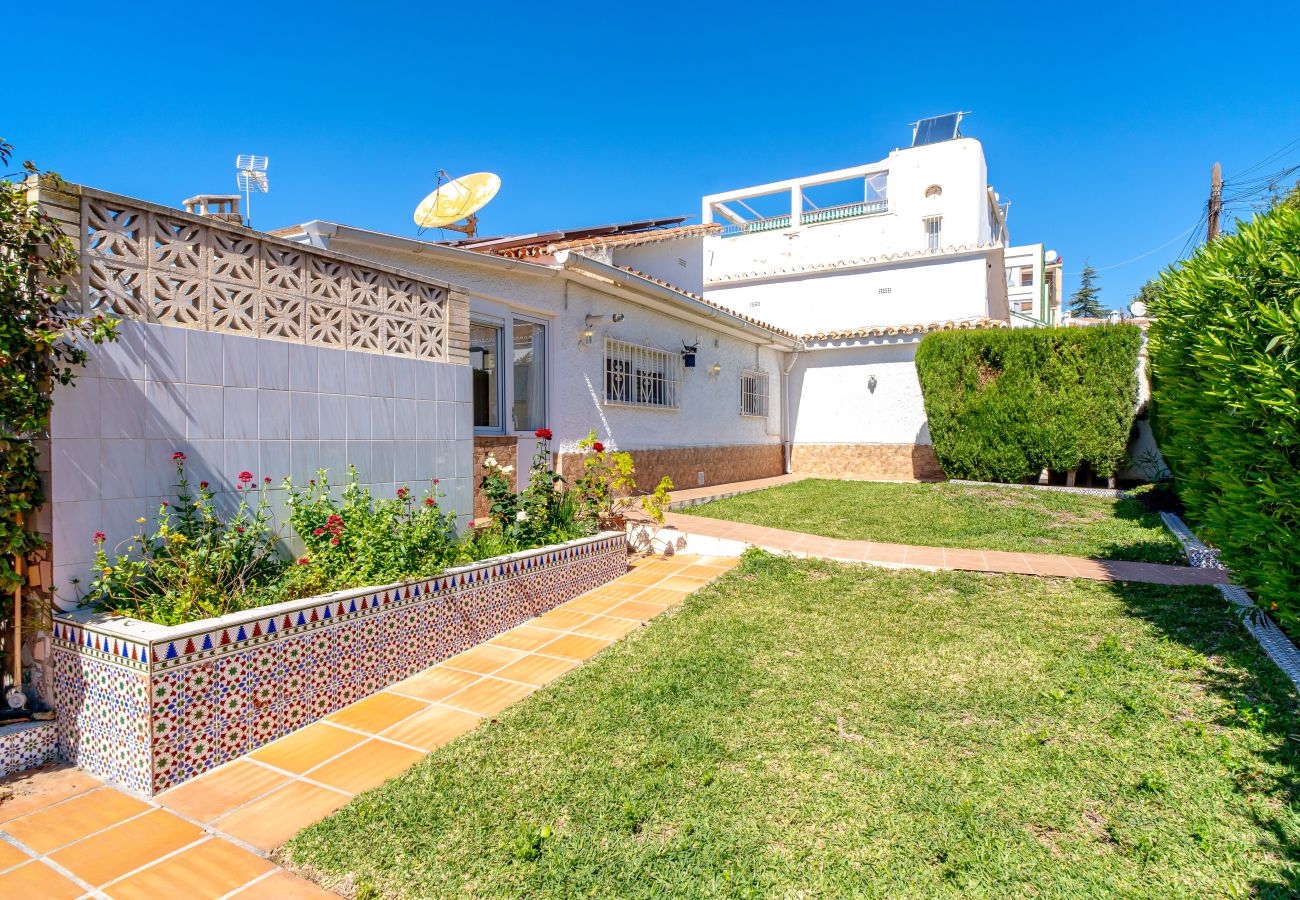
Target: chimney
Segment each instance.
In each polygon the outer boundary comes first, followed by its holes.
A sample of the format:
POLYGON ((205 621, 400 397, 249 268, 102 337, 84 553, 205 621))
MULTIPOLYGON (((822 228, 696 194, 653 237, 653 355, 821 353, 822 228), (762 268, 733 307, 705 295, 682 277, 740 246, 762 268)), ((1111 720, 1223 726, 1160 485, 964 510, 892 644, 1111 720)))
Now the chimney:
POLYGON ((241 195, 197 195, 184 201, 184 208, 192 214, 234 224, 243 224, 243 218, 240 209, 241 195))

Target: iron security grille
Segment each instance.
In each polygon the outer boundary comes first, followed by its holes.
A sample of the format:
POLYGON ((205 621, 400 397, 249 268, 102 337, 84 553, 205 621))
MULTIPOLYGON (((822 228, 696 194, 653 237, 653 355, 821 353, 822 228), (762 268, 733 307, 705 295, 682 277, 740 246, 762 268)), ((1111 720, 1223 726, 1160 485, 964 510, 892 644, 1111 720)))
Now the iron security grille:
POLYGON ((760 371, 744 371, 741 376, 741 415, 751 417, 768 417, 768 376, 766 372, 760 371))
POLYGON ((605 397, 607 403, 615 404, 677 409, 680 405, 679 393, 681 361, 679 355, 658 349, 607 338, 605 345, 605 397))

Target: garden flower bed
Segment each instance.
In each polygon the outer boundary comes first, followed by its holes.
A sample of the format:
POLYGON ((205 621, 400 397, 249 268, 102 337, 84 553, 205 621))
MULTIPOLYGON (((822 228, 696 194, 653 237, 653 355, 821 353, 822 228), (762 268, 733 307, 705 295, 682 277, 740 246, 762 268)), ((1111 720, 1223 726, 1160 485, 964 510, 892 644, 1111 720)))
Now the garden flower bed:
POLYGON ((244 610, 171 627, 89 610, 55 616, 54 665, 61 756, 91 772, 144 794, 155 794, 261 746, 615 578, 626 570, 626 534, 607 532, 453 568, 432 577, 333 593, 244 610))

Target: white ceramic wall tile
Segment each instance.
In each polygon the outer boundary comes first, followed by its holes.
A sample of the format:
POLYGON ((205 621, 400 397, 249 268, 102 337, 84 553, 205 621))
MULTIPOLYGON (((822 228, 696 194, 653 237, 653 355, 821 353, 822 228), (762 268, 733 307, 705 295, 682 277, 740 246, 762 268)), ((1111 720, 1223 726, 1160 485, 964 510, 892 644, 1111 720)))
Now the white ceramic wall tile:
POLYGON ((186 359, 187 329, 158 325, 149 327, 147 342, 148 351, 146 358, 147 378, 152 381, 171 382, 184 382, 186 378, 186 359))
POLYGON ((224 352, 223 347, 223 335, 215 333, 187 330, 185 337, 185 382, 191 385, 221 385, 223 381, 224 352))
POLYGON ((430 401, 437 399, 437 380, 440 367, 436 362, 419 365, 416 375, 416 384, 415 399, 430 401))
POLYGON ((290 389, 289 366, 289 343, 270 340, 257 340, 258 378, 258 388, 284 391, 290 389))
POLYGON ((186 402, 186 388, 184 384, 172 382, 155 381, 148 384, 145 415, 144 436, 151 439, 168 439, 179 441, 186 437, 190 411, 186 402))
POLYGON ((317 440, 320 436, 320 397, 314 392, 290 392, 289 400, 290 437, 295 440, 317 440))
POLYGON ((148 404, 147 393, 149 383, 142 381, 111 379, 102 382, 100 394, 100 436, 104 438, 140 438, 145 432, 144 426, 148 404))
POLYGON ((55 502, 99 500, 100 474, 100 462, 102 443, 99 439, 67 438, 52 440, 50 453, 52 498, 55 502))
POLYGON ((379 398, 388 398, 394 396, 394 363, 398 362, 396 358, 379 355, 370 355, 370 395, 379 398))
POLYGON ((257 393, 258 438, 262 440, 286 440, 290 438, 290 395, 287 391, 259 389, 257 393))
POLYGON ((256 440, 225 440, 225 460, 221 471, 232 487, 238 483, 238 475, 243 472, 250 472, 254 477, 255 481, 260 482, 264 474, 261 470, 260 449, 260 442, 256 440))
POLYGON ((257 413, 258 401, 256 388, 228 387, 224 389, 223 407, 224 411, 224 437, 228 440, 255 440, 258 436, 258 422, 257 413))
POLYGON ((321 467, 319 448, 319 442, 312 440, 294 440, 290 442, 291 470, 296 484, 301 485, 314 478, 321 467))
POLYGON ((224 351, 223 384, 229 387, 238 387, 245 388, 256 387, 258 382, 258 339, 236 335, 225 335, 223 339, 224 351))
POLYGON ((364 482, 371 479, 370 473, 373 465, 372 452, 372 442, 368 440, 350 440, 346 441, 345 458, 347 465, 356 467, 359 479, 364 482))
POLYGON ((50 430, 51 436, 55 438, 98 438, 100 430, 100 401, 102 380, 97 377, 89 377, 83 374, 70 386, 60 386, 55 388, 50 430))
POLYGON ((396 442, 389 440, 377 440, 372 442, 371 476, 378 482, 392 482, 397 480, 395 476, 396 442))
POLYGON ((341 440, 321 440, 318 444, 318 450, 319 468, 326 470, 332 484, 345 484, 347 472, 346 465, 345 441, 341 440))
POLYGON ((334 394, 320 394, 319 399, 319 437, 324 440, 343 440, 346 436, 346 397, 334 394))
POLYGON ((358 440, 369 440, 373 438, 372 421, 372 414, 373 398, 348 396, 346 400, 346 437, 349 441, 358 440))
POLYGON ((56 501, 54 505, 54 527, 52 533, 56 554, 55 564, 90 562, 94 557, 94 547, 92 540, 94 532, 101 529, 102 517, 102 502, 97 499, 92 501, 56 501))
POLYGON ((284 478, 293 472, 291 449, 291 442, 287 440, 261 440, 260 445, 259 478, 272 477, 272 485, 278 489, 284 478))
POLYGON ((331 348, 317 348, 318 364, 319 392, 324 393, 343 394, 347 392, 346 387, 345 359, 348 354, 342 350, 331 348))
POLYGON ((395 437, 394 426, 395 413, 398 401, 392 397, 378 396, 371 401, 371 413, 372 435, 375 440, 390 440, 395 437))
POLYGON ((350 395, 367 397, 371 396, 371 387, 370 364, 374 356, 370 354, 355 352, 345 352, 344 356, 345 384, 345 392, 350 395))
POLYGON ((433 363, 423 363, 417 360, 398 357, 391 360, 394 365, 394 375, 393 396, 405 399, 415 399, 417 388, 418 372, 421 367, 431 365, 433 363))
POLYGON ((223 388, 191 384, 185 387, 185 398, 188 414, 187 439, 193 440, 224 439, 224 409, 223 388))
POLYGON ((319 349, 311 346, 298 344, 287 344, 289 380, 290 390, 316 393, 319 389, 319 377, 318 373, 319 357, 319 349))

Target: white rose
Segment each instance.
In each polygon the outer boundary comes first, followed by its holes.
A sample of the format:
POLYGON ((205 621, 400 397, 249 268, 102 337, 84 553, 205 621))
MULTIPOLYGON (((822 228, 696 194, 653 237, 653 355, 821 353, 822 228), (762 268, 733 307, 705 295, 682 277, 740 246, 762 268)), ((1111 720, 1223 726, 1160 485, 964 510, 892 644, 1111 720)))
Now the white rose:
POLYGON ((486 468, 493 468, 498 466, 498 462, 493 455, 489 454, 484 460, 483 465, 486 468))
POLYGON ((528 519, 528 516, 526 512, 521 510, 517 512, 517 516, 516 517, 518 521, 524 521, 528 519))
POLYGON ((502 467, 501 468, 501 473, 508 475, 514 471, 514 465, 507 465, 502 467))

